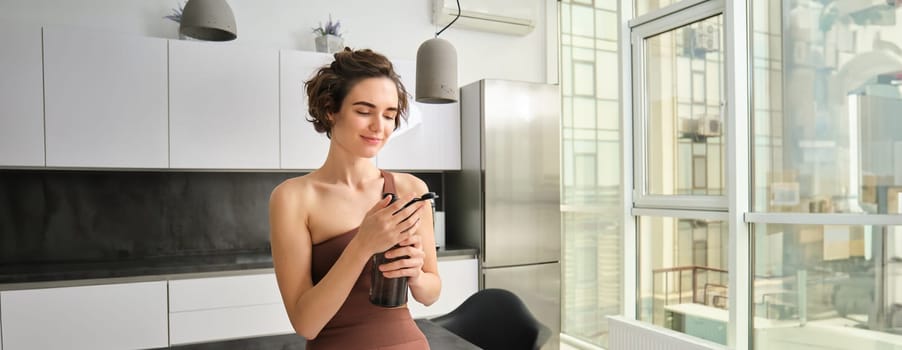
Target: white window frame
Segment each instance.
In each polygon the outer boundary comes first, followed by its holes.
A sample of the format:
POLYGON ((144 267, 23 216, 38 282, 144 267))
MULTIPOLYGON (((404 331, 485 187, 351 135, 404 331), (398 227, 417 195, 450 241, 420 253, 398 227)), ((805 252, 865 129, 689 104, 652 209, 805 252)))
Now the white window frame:
MULTIPOLYGON (((693 217, 698 215, 721 218, 725 216, 729 231, 728 238, 729 301, 730 317, 727 332, 727 343, 730 348, 744 350, 751 348, 751 288, 750 223, 756 216, 750 212, 750 99, 750 57, 748 24, 751 4, 749 0, 684 0, 663 8, 654 10, 635 18, 633 0, 620 0, 620 63, 623 71, 621 75, 623 142, 623 165, 634 164, 623 168, 623 187, 632 191, 623 191, 624 216, 624 231, 623 247, 625 252, 638 252, 637 216, 693 217), (646 196, 645 150, 646 120, 644 85, 644 39, 721 13, 724 15, 724 87, 723 98, 726 106, 724 115, 726 140, 724 179, 725 196, 703 199, 686 196, 646 196)), ((636 319, 638 303, 638 254, 624 254, 623 269, 623 312, 625 317, 636 319)), ((767 215, 761 215, 756 219, 766 219, 767 215)))
MULTIPOLYGON (((647 102, 647 87, 645 83, 646 39, 714 16, 724 14, 724 0, 706 1, 681 1, 680 2, 651 12, 634 21, 630 21, 630 25, 636 24, 631 30, 633 84, 631 88, 634 115, 633 128, 634 170, 634 193, 633 204, 638 208, 652 208, 667 209, 672 208, 726 211, 728 207, 727 195, 713 196, 669 195, 656 195, 648 193, 647 144, 648 121, 647 102)), ((724 180, 724 188, 728 188, 733 184, 727 176, 724 180)), ((731 123, 725 116, 721 116, 726 125, 731 123)), ((721 95, 727 100, 725 90, 721 95)), ((727 72, 723 71, 725 78, 727 72)))

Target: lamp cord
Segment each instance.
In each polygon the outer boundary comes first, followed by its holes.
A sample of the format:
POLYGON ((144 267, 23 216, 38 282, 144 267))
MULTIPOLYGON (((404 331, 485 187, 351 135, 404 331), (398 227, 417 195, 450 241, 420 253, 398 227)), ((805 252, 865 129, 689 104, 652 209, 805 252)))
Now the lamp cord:
POLYGON ((439 31, 436 33, 436 37, 437 37, 444 31, 449 27, 460 17, 461 13, 460 0, 456 0, 458 11, 457 16, 447 25, 439 31))

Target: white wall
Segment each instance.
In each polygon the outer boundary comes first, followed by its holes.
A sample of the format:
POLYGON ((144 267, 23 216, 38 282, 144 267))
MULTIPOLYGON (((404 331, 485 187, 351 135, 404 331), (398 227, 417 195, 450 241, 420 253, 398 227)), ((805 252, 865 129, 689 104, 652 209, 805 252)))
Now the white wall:
MULTIPOLYGON (((417 49, 423 41, 434 36, 437 29, 431 22, 432 0, 228 0, 235 14, 238 28, 238 42, 248 45, 304 50, 314 50, 311 28, 328 19, 330 13, 333 19, 340 19, 347 45, 353 48, 371 48, 394 59, 415 59, 417 49)), ((523 0, 535 4, 537 28, 527 36, 516 36, 450 28, 440 36, 453 43, 458 51, 459 84, 463 85, 482 78, 493 78, 545 82, 548 77, 556 77, 556 72, 548 72, 548 66, 555 67, 554 55, 548 55, 548 46, 556 50, 556 42, 547 43, 557 37, 549 34, 548 27, 557 33, 557 23, 545 24, 556 19, 556 3, 552 0, 523 0)), ((144 36, 177 38, 177 23, 162 18, 183 0, 0 0, 0 21, 41 25, 60 25, 86 27, 144 36)))

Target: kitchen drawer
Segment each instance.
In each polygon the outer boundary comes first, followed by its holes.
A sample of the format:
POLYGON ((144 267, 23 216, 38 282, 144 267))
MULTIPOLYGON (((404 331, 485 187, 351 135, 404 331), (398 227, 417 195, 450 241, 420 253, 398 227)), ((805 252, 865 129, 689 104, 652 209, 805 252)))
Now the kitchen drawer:
POLYGON ((294 332, 282 303, 274 273, 265 274, 174 280, 169 280, 169 320, 170 344, 174 345, 290 333, 294 332))
POLYGON ((7 291, 0 292, 0 325, 4 349, 134 349, 167 347, 166 281, 151 282, 7 291))
POLYGON ((221 308, 227 307, 272 304, 282 304, 281 298, 274 273, 252 275, 173 280, 169 281, 169 313, 175 312, 221 308))
POLYGON ((277 304, 255 305, 170 313, 170 345, 177 345, 231 339, 293 333, 293 329, 281 301, 277 304))

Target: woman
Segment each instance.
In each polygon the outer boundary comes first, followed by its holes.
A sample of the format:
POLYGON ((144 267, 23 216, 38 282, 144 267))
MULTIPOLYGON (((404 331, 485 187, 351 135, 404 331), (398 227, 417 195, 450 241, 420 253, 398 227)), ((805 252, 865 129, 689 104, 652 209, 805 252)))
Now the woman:
POLYGON ((428 343, 412 319, 406 305, 396 308, 383 308, 369 303, 371 255, 386 251, 386 258, 409 257, 376 267, 388 278, 407 277, 412 296, 421 304, 430 305, 439 297, 441 283, 437 270, 432 213, 426 200, 402 209, 405 203, 429 190, 423 181, 409 174, 385 172, 375 167, 372 161, 406 114, 408 104, 406 91, 388 58, 369 50, 353 51, 347 48, 335 55, 332 63, 319 69, 311 80, 306 82, 310 119, 317 131, 330 137, 330 147, 327 158, 320 168, 304 176, 288 179, 274 189, 270 201, 271 242, 274 267, 285 307, 295 332, 307 338, 307 349, 428 349, 428 343), (397 193, 399 198, 393 205, 382 193, 397 193))

